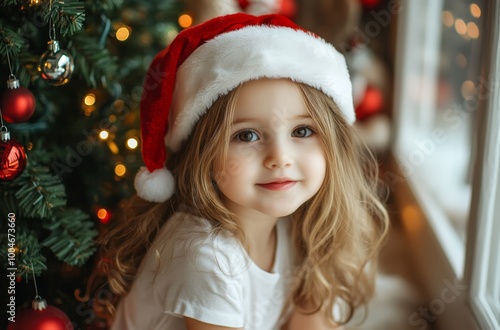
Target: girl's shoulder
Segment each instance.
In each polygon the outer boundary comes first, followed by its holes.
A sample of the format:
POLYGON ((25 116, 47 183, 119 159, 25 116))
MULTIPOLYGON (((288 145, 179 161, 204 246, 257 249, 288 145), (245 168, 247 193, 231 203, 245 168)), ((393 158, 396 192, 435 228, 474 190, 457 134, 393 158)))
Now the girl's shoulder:
POLYGON ((153 245, 155 245, 155 250, 160 251, 160 255, 176 263, 189 263, 189 267, 193 267, 202 272, 218 272, 235 275, 243 271, 248 265, 247 256, 242 246, 236 238, 222 232, 216 231, 211 222, 206 219, 187 213, 177 212, 171 216, 160 231, 153 245))
POLYGON ((208 220, 198 216, 185 212, 175 212, 167 221, 164 227, 168 230, 182 233, 187 232, 191 232, 208 233, 213 231, 213 226, 208 220))

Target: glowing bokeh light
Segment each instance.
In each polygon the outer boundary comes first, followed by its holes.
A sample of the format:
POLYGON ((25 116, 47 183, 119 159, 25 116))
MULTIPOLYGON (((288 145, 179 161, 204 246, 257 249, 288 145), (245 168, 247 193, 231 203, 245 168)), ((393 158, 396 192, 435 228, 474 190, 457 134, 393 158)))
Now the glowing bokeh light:
POLYGON ((100 139, 102 140, 106 140, 109 136, 109 132, 108 132, 104 130, 100 132, 99 135, 100 139))
POLYGON ((127 147, 132 150, 137 148, 138 144, 138 142, 136 138, 129 138, 126 143, 127 147))
POLYGON ((121 164, 117 164, 115 167, 115 174, 120 177, 125 175, 126 171, 126 169, 125 165, 121 164))
POLYGON ((116 39, 120 41, 124 41, 128 39, 130 35, 130 31, 128 27, 122 26, 116 32, 116 39))
POLYGON ((178 18, 178 22, 181 27, 183 28, 187 28, 191 26, 193 22, 193 20, 191 16, 187 14, 183 14, 178 18))

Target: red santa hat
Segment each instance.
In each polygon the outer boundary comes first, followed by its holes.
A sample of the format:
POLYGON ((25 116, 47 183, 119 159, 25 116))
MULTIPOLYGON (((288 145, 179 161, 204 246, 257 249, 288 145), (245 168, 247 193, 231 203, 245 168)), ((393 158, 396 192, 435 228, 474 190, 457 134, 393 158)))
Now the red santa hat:
POLYGON ((353 123, 355 119, 352 96, 352 87, 344 57, 334 47, 315 35, 302 29, 286 17, 277 15, 253 16, 239 13, 218 17, 182 31, 165 50, 161 51, 154 59, 150 66, 144 82, 144 88, 140 106, 141 110, 142 153, 145 166, 141 168, 135 179, 135 187, 138 194, 143 199, 154 202, 164 202, 174 193, 175 181, 172 175, 165 167, 167 151, 171 153, 179 150, 183 141, 188 137, 198 120, 219 97, 226 94, 244 82, 261 78, 287 78, 316 88, 332 98, 344 115, 348 122, 353 123))

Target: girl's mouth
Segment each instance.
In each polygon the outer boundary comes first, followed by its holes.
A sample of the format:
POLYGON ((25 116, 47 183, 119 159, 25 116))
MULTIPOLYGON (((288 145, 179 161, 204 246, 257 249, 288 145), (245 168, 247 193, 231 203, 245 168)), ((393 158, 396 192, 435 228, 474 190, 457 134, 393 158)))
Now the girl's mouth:
POLYGON ((298 181, 293 181, 290 180, 286 181, 278 181, 267 183, 261 184, 257 184, 258 186, 263 188, 265 189, 279 191, 287 190, 293 187, 297 182, 298 181))

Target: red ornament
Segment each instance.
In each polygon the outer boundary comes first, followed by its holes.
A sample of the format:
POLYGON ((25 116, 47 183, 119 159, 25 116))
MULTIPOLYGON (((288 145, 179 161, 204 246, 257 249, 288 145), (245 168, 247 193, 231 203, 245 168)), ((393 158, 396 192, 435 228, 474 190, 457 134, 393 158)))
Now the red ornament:
POLYGON ((367 118, 380 112, 383 110, 384 103, 384 99, 382 94, 380 90, 371 86, 368 86, 363 97, 363 98, 356 108, 355 111, 357 120, 362 121, 367 118))
MULTIPOLYGON (((23 147, 20 143, 15 140, 10 140, 10 132, 2 130, 1 134, 0 145, 0 181, 9 181, 14 179, 20 175, 26 166, 26 154, 23 147)), ((6 127, 3 125, 2 129, 6 127)))
POLYGON ((377 7, 381 2, 381 0, 360 0, 361 3, 363 7, 370 9, 371 8, 377 7))
POLYGON ((20 86, 19 80, 12 76, 7 82, 7 88, 2 95, 1 104, 2 113, 5 120, 10 123, 17 123, 26 122, 33 115, 36 104, 34 96, 27 88, 20 86))
POLYGON ((250 3, 249 4, 249 0, 238 0, 239 6, 244 10, 248 7, 250 3))
POLYGON ((86 329, 84 330, 108 330, 109 328, 109 324, 104 320, 99 320, 95 321, 91 324, 87 325, 86 329))
POLYGON ((55 307, 48 305, 44 299, 38 298, 40 299, 33 300, 32 309, 24 309, 15 315, 15 322, 10 323, 7 330, 74 330, 72 323, 65 313, 55 307))
POLYGON ((297 7, 294 0, 282 0, 281 3, 280 10, 280 14, 281 14, 290 18, 294 18, 296 14, 297 8, 297 7))

